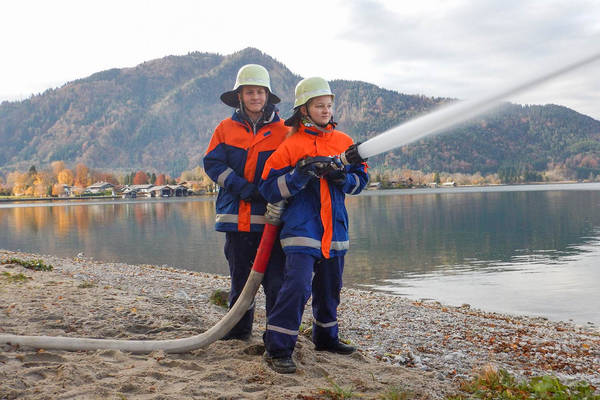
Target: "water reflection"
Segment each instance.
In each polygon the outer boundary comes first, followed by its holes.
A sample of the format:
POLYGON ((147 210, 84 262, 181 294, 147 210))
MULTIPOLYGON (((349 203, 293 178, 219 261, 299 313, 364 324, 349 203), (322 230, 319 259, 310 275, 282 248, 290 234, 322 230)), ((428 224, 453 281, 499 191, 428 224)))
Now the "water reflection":
POLYGON ((141 264, 167 265, 200 271, 224 274, 228 273, 222 253, 223 235, 214 232, 214 204, 210 198, 183 201, 176 200, 143 202, 109 202, 87 205, 83 204, 24 207, 0 209, 0 220, 4 229, 0 233, 0 248, 15 249, 72 257, 80 252, 100 260, 141 264))
MULTIPOLYGON (((351 247, 347 260, 344 281, 347 286, 365 286, 418 298, 431 298, 452 304, 468 303, 491 310, 545 315, 553 318, 600 322, 596 305, 600 303, 600 211, 600 185, 588 185, 580 190, 541 190, 541 186, 501 189, 469 189, 387 192, 371 193, 348 199, 351 247)), ((81 252, 98 260, 173 266, 192 270, 222 274, 228 273, 223 252, 224 235, 214 231, 214 198, 195 198, 146 201, 101 201, 86 203, 0 205, 0 248, 71 257, 81 252)))
POLYGON ((578 246, 587 242, 597 235, 596 227, 600 226, 600 213, 596 212, 600 198, 598 192, 564 192, 456 193, 446 194, 391 196, 362 196, 347 202, 352 221, 351 251, 348 258, 352 265, 360 266, 348 273, 345 280, 355 282, 378 281, 383 279, 419 277, 438 272, 484 270, 509 268, 522 259, 529 258, 531 262, 553 262, 582 251, 578 246))
POLYGON ((418 299, 429 298, 457 305, 468 303, 487 310, 538 315, 564 320, 572 319, 580 323, 592 321, 600 324, 600 312, 596 309, 600 301, 600 233, 600 192, 541 191, 533 192, 462 193, 359 197, 348 203, 354 221, 361 229, 353 229, 345 281, 351 285, 366 286, 418 299))

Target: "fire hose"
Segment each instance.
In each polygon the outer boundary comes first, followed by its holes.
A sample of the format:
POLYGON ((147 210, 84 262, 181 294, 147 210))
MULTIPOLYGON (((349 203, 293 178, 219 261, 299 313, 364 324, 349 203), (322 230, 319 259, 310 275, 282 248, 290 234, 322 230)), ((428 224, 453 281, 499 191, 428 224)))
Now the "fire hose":
MULTIPOLYGON (((69 350, 73 351, 86 350, 111 349, 139 353, 145 353, 160 350, 170 353, 182 353, 207 346, 225 335, 241 318, 252 302, 262 281, 269 259, 272 246, 278 235, 279 219, 283 204, 275 205, 269 204, 265 216, 267 220, 252 269, 242 292, 227 314, 214 326, 201 334, 182 339, 162 340, 125 340, 40 336, 0 335, 0 344, 12 344, 44 349, 69 350)), ((539 76, 511 85, 503 85, 501 91, 492 93, 473 100, 458 102, 407 122, 380 134, 352 148, 353 155, 365 159, 413 142, 427 136, 441 133, 459 124, 489 111, 500 104, 506 98, 530 89, 559 76, 600 60, 600 53, 552 70, 539 76)), ((347 165, 350 157, 348 151, 335 157, 319 157, 309 162, 319 163, 317 169, 323 171, 340 168, 340 164, 347 165)))
POLYGON ((238 299, 225 316, 215 325, 203 333, 185 338, 166 340, 126 340, 68 337, 38 336, 0 335, 0 344, 8 344, 26 346, 41 349, 47 349, 77 351, 108 349, 125 351, 135 353, 148 353, 159 350, 169 353, 183 353, 207 346, 222 337, 233 328, 249 308, 262 282, 270 256, 271 250, 278 235, 281 211, 283 206, 283 202, 275 205, 269 204, 265 216, 267 220, 252 268, 246 283, 238 299))

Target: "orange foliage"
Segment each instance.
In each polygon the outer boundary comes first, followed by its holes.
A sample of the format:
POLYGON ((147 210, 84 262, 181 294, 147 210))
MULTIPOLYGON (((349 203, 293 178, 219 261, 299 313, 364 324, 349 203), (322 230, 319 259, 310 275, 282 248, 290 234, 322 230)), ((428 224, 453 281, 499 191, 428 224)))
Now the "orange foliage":
POLYGON ((166 184, 166 180, 165 175, 161 173, 157 177, 155 183, 156 186, 164 185, 166 184))
POLYGON ((58 173, 57 180, 59 184, 65 184, 71 186, 73 185, 74 181, 74 177, 73 172, 69 169, 63 169, 58 173))
POLYGON ((95 182, 106 182, 110 183, 114 185, 118 185, 119 184, 117 178, 112 173, 100 172, 94 172, 92 175, 92 180, 95 182))
POLYGON ((138 171, 134 177, 133 182, 134 185, 148 184, 148 177, 146 173, 142 171, 138 171))
POLYGON ((66 167, 64 161, 55 161, 51 163, 51 168, 54 176, 58 176, 60 172, 64 170, 66 167))
POLYGON ((63 184, 56 184, 52 186, 52 195, 55 196, 59 196, 64 194, 65 193, 63 184))
POLYGON ((89 176, 89 171, 88 167, 84 164, 80 164, 82 163, 76 165, 75 172, 75 185, 81 187, 86 187, 90 185, 91 184, 91 180, 89 176))

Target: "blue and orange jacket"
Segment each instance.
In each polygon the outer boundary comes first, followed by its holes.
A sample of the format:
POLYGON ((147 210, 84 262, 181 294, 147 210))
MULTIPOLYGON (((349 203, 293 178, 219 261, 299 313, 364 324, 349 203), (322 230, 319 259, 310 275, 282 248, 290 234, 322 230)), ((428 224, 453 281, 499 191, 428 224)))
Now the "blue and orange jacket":
POLYGON ((266 113, 267 119, 257 129, 256 134, 248 121, 244 119, 237 109, 230 118, 224 120, 218 125, 213 134, 203 161, 205 170, 209 177, 220 186, 216 202, 216 223, 215 227, 217 231, 263 232, 265 222, 264 215, 266 209, 266 202, 260 201, 247 202, 241 199, 249 196, 258 186, 265 163, 268 158, 283 141, 289 129, 278 116, 275 108, 271 106, 271 113, 266 113))
POLYGON ((287 205, 282 215, 281 243, 285 253, 303 253, 310 254, 318 258, 328 258, 344 255, 349 248, 348 225, 348 217, 344 202, 346 194, 359 194, 368 182, 367 165, 346 166, 345 184, 338 186, 323 178, 311 177, 297 173, 294 168, 297 162, 306 157, 338 155, 347 149, 353 142, 349 136, 329 125, 325 131, 300 124, 299 130, 287 139, 273 154, 266 163, 262 176, 263 180, 259 187, 261 193, 271 204, 287 198, 287 205))

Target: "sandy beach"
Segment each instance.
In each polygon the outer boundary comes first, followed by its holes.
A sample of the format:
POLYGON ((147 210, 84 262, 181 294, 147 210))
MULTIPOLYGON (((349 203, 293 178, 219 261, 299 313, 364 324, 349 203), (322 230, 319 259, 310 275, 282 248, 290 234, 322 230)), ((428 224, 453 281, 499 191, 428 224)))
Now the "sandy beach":
MULTIPOLYGON (((345 356, 315 351, 308 335, 301 335, 294 356, 299 368, 297 374, 283 375, 271 371, 263 361, 262 331, 265 324, 264 297, 259 292, 253 337, 248 341, 218 341, 205 348, 182 354, 169 354, 159 351, 148 354, 134 354, 111 350, 76 352, 24 348, 8 344, 0 346, 0 399, 322 399, 337 386, 350 390, 361 398, 374 399, 391 390, 411 392, 411 398, 441 399, 457 391, 461 380, 468 379, 484 366, 503 368, 518 376, 552 374, 566 381, 582 379, 600 387, 600 329, 594 325, 578 326, 570 323, 484 312, 467 306, 453 307, 433 302, 419 302, 396 296, 353 289, 344 289, 339 314, 341 336, 359 348, 352 356, 345 356)), ((51 271, 35 271, 10 263, 0 264, 0 333, 9 334, 125 339, 163 339, 187 337, 205 331, 222 318, 227 310, 210 302, 210 295, 217 289, 228 290, 228 277, 177 270, 165 266, 143 265, 98 262, 83 255, 65 258, 0 250, 0 263, 12 258, 27 260, 41 259, 55 268, 51 271)), ((311 326, 309 305, 302 326, 311 326)))

